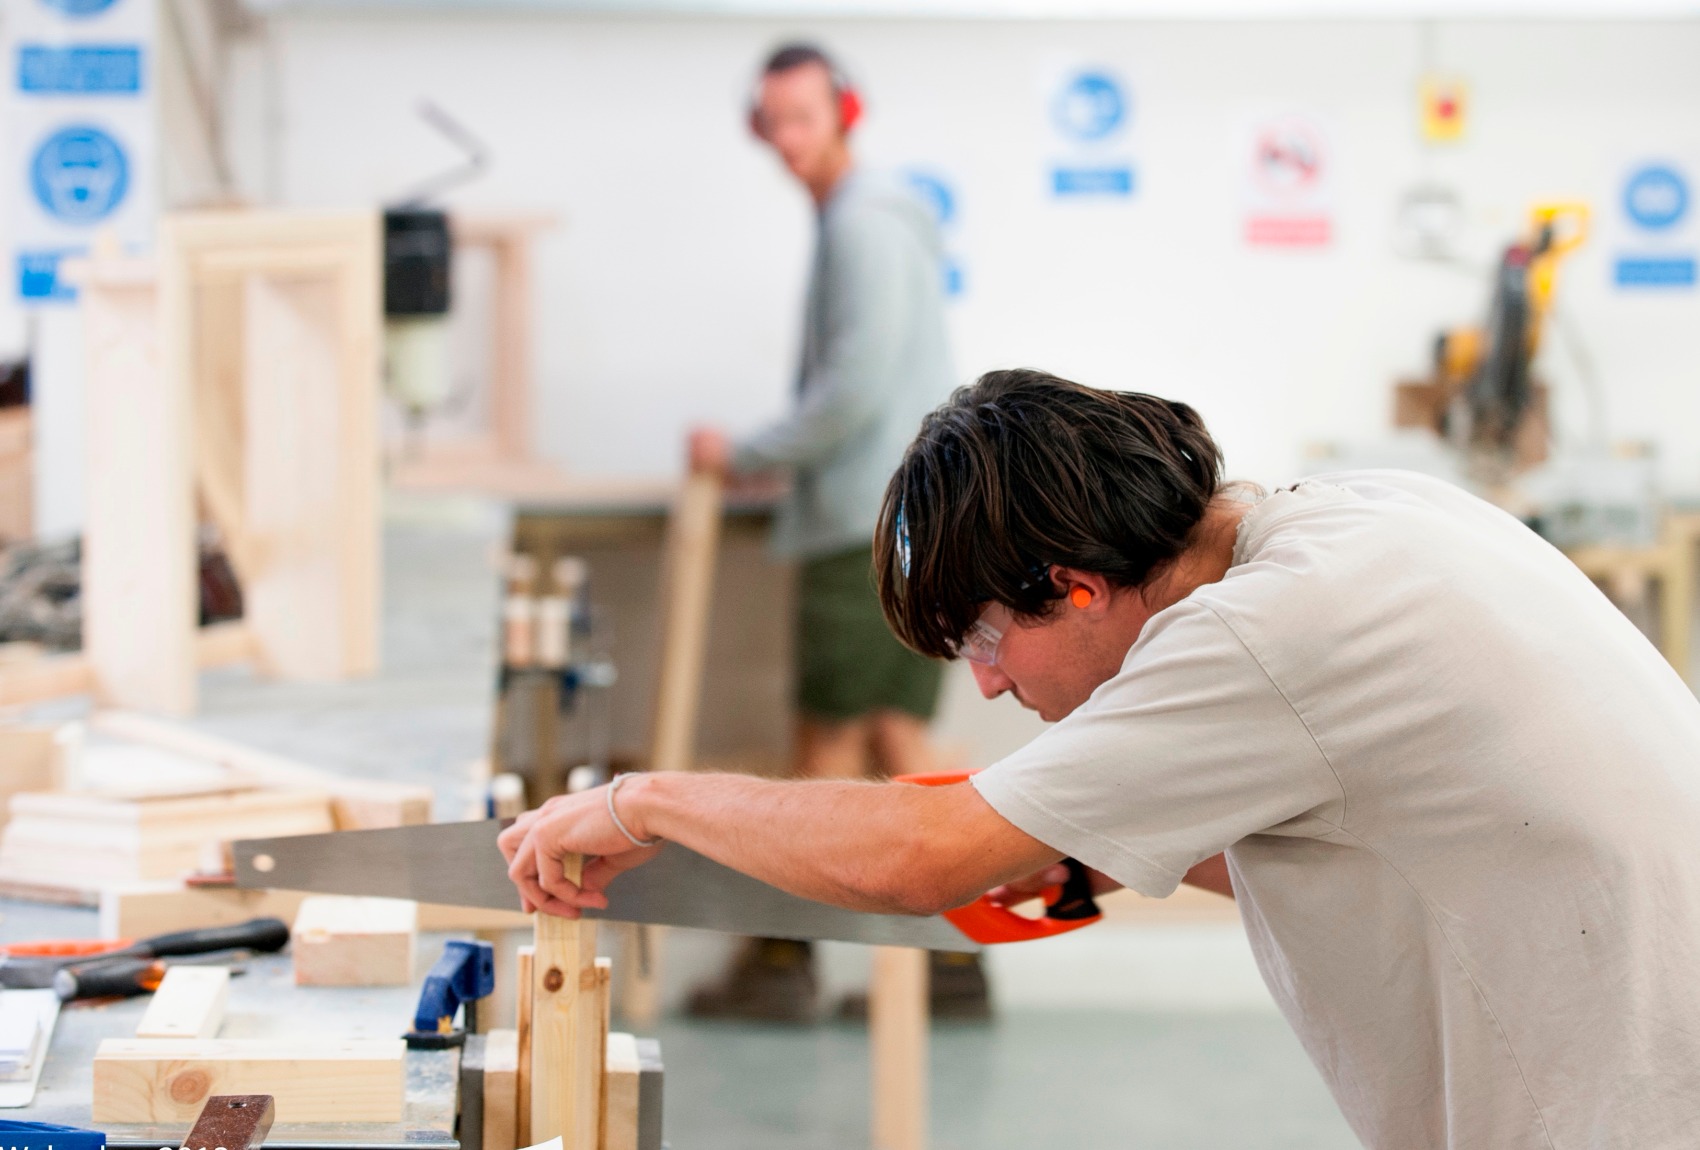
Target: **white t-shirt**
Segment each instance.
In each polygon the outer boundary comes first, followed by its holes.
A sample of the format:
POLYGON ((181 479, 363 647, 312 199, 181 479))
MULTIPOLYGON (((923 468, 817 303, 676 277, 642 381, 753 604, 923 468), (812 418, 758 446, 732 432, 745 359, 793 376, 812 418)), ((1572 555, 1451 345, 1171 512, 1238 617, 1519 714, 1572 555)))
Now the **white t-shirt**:
POLYGON ((1690 1149, 1700 1146, 1700 703, 1648 642, 1563 556, 1506 514, 1440 481, 1395 471, 1325 475, 1271 495, 1244 517, 1228 575, 1151 618, 1117 675, 1041 738, 974 778, 980 794, 1017 827, 1146 895, 1167 896, 1191 866, 1225 848, 1243 920, 1265 980, 1360 1138, 1373 1150, 1690 1149))

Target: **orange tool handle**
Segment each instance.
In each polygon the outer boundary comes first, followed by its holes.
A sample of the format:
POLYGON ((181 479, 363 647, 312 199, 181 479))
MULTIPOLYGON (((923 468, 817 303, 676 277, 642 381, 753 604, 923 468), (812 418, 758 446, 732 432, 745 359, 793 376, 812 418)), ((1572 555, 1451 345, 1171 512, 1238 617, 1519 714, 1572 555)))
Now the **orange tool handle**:
MULTIPOLYGON (((1092 897, 1088 871, 1076 859, 1063 860, 1071 873, 1066 884, 1047 888, 1041 893, 1047 912, 1042 918, 1030 918, 991 902, 984 896, 964 906, 944 912, 944 917, 972 941, 988 945, 1053 937, 1096 923, 1102 916, 1092 897)), ((893 781, 928 786, 954 785, 966 781, 975 771, 974 770, 896 776, 893 781)))
POLYGON ((91 957, 114 951, 126 949, 132 945, 132 940, 54 940, 0 945, 0 953, 10 957, 70 958, 91 957))

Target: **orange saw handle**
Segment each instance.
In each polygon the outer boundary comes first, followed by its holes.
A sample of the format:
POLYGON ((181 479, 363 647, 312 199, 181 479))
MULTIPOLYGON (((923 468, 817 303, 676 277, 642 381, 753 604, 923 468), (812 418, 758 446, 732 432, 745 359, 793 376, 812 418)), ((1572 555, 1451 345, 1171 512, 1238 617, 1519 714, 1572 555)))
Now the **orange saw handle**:
MULTIPOLYGON (((1054 937, 1095 923, 1103 916, 1093 898, 1088 869, 1074 858, 1062 860, 1069 871, 1068 879, 1062 884, 1046 888, 1041 894, 1047 911, 1042 918, 1030 918, 991 902, 985 895, 964 906, 943 912, 944 917, 973 942, 989 945, 1054 937)), ((948 772, 895 776, 893 781, 926 786, 954 785, 965 781, 976 771, 964 770, 948 772)))

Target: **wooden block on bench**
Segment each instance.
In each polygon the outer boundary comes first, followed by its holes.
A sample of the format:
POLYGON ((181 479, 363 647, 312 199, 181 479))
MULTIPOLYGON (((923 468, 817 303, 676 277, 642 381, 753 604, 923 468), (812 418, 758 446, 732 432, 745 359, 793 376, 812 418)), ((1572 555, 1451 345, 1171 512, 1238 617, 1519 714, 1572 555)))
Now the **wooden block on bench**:
POLYGON ((227 967, 179 965, 168 968, 136 1030, 137 1038, 187 1038, 206 1039, 215 1037, 225 1017, 231 972, 227 967))
POLYGON ((192 1124, 211 1095, 268 1094, 274 1097, 277 1123, 400 1122, 403 1112, 405 1043, 398 1039, 306 1040, 234 1039, 107 1039, 100 1043, 93 1064, 93 1121, 97 1123, 192 1124))
POLYGON ((335 896, 313 896, 303 899, 292 932, 292 952, 297 986, 376 986, 411 985, 414 977, 414 956, 417 938, 417 904, 408 900, 335 896))
POLYGON ((518 1144, 519 1052, 518 1031, 513 1029, 497 1029, 489 1032, 486 1037, 482 1108, 482 1150, 514 1150, 518 1144))
POLYGON ((638 1150, 641 1066, 636 1038, 628 1033, 613 1032, 607 1036, 603 1108, 603 1150, 638 1150))

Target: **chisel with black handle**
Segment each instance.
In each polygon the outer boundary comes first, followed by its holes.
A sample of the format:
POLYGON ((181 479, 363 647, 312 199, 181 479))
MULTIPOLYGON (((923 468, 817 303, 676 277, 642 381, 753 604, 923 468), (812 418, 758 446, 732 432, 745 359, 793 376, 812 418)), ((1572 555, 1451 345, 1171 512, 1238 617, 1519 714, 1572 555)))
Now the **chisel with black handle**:
POLYGON ((54 976, 64 968, 123 958, 151 959, 177 957, 230 950, 245 950, 257 953, 271 953, 281 950, 289 941, 289 928, 282 920, 267 917, 253 919, 240 924, 169 933, 139 940, 127 946, 93 956, 87 954, 45 957, 12 954, 0 959, 0 988, 21 989, 43 989, 54 986, 54 976))

